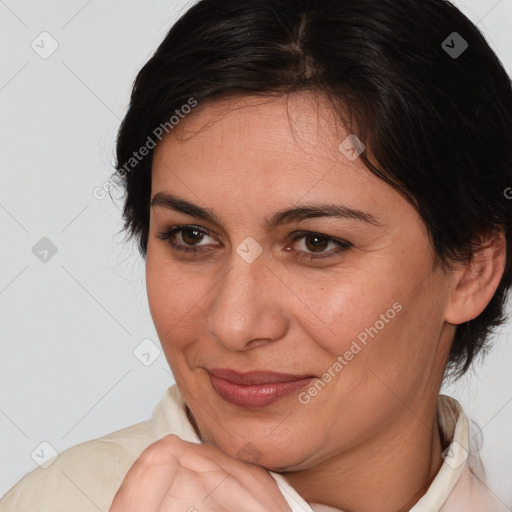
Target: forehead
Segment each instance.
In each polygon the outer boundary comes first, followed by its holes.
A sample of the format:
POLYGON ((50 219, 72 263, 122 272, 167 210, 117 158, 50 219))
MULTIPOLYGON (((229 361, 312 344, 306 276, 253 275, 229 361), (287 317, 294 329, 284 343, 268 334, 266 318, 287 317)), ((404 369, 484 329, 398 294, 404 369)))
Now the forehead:
POLYGON ((157 145, 153 157, 153 178, 157 180, 171 168, 175 171, 186 168, 191 172, 198 173, 209 170, 219 176, 225 172, 235 171, 240 179, 244 170, 250 171, 255 179, 271 175, 273 180, 290 175, 295 180, 314 178, 318 181, 319 173, 324 175, 335 165, 364 174, 369 172, 360 160, 350 161, 340 151, 340 144, 349 134, 341 124, 330 103, 324 98, 308 93, 296 93, 275 98, 252 96, 228 98, 206 102, 197 106, 192 113, 187 116, 157 145))
POLYGON ((152 182, 152 197, 159 192, 169 192, 194 203, 211 207, 225 215, 232 215, 240 219, 267 216, 269 212, 305 203, 338 203, 354 209, 367 211, 385 223, 396 222, 405 215, 416 215, 396 190, 368 170, 360 158, 350 159, 340 150, 340 144, 349 135, 335 116, 331 105, 326 101, 310 95, 292 95, 275 98, 247 97, 208 102, 198 106, 187 116, 157 145, 153 157, 152 182))

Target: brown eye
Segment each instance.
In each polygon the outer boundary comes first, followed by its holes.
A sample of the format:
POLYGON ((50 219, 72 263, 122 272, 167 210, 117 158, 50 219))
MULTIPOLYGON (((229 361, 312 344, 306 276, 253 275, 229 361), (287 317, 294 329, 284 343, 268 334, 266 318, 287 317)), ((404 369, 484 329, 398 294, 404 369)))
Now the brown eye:
POLYGON ((202 231, 195 229, 184 229, 182 230, 181 231, 181 237, 183 242, 188 245, 193 245, 197 243, 202 241, 204 234, 202 231))
POLYGON ((194 226, 172 226, 156 234, 158 239, 166 241, 172 249, 186 253, 190 255, 209 252, 211 249, 211 244, 205 244, 204 242, 205 238, 212 238, 208 231, 194 226))
POLYGON ((329 244, 330 240, 326 237, 311 233, 304 237, 305 241, 305 245, 307 249, 313 252, 321 252, 327 248, 329 244))
POLYGON ((297 258, 307 261, 319 260, 321 258, 326 258, 338 255, 343 252, 352 247, 351 243, 345 240, 335 238, 322 234, 311 232, 298 232, 293 240, 297 247, 294 252, 297 258), (330 246, 331 250, 327 250, 330 246))

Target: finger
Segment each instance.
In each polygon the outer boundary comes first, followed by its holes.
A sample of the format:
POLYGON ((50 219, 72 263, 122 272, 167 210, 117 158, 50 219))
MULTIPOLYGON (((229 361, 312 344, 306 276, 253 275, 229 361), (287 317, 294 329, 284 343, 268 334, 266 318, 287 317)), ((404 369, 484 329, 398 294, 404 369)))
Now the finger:
POLYGON ((187 447, 181 444, 181 440, 176 436, 167 436, 144 450, 126 474, 122 484, 114 497, 110 512, 154 512, 167 492, 179 467, 177 459, 187 447))
POLYGON ((138 463, 135 468, 132 468, 114 497, 110 512, 154 512, 167 492, 177 469, 170 466, 165 467, 161 465, 151 466, 146 466, 138 463))
POLYGON ((179 499, 183 496, 201 500, 201 505, 207 496, 212 493, 211 497, 215 506, 222 505, 222 501, 218 501, 215 497, 222 495, 225 499, 232 499, 235 495, 237 504, 244 497, 246 505, 248 501, 254 505, 263 504, 267 511, 272 510, 287 511, 291 509, 274 480, 264 468, 239 461, 228 456, 212 445, 189 443, 178 438, 174 438, 180 449, 179 453, 173 448, 173 452, 180 466, 169 489, 166 501, 170 498, 179 499), (219 486, 218 493, 213 491, 219 486), (204 478, 195 478, 200 474, 204 478))
POLYGON ((207 500, 212 506, 216 512, 227 502, 238 505, 236 510, 240 511, 242 505, 252 512, 258 510, 261 504, 266 511, 284 511, 290 510, 285 499, 271 476, 263 468, 241 462, 226 455, 214 446, 187 442, 174 435, 168 435, 144 450, 127 474, 123 483, 115 497, 110 512, 153 512, 157 510, 174 511, 178 503, 191 507, 190 502, 198 502, 202 507, 197 509, 203 512, 207 500))
POLYGON ((288 509, 281 508, 271 501, 266 500, 264 496, 254 496, 236 479, 221 469, 199 473, 181 466, 169 489, 155 512, 173 512, 177 510, 193 510, 201 512, 281 512, 288 509))
POLYGON ((184 450, 178 458, 178 464, 182 467, 194 472, 201 473, 212 471, 217 471, 221 469, 221 465, 211 457, 208 456, 206 451, 193 447, 189 447, 188 449, 184 450))
POLYGON ((267 506, 280 507, 280 510, 289 510, 288 504, 278 487, 275 481, 265 468, 243 462, 228 456, 212 445, 202 444, 194 450, 184 451, 178 461, 181 466, 196 470, 198 472, 211 470, 212 471, 221 468, 233 478, 251 495, 265 502, 267 506))

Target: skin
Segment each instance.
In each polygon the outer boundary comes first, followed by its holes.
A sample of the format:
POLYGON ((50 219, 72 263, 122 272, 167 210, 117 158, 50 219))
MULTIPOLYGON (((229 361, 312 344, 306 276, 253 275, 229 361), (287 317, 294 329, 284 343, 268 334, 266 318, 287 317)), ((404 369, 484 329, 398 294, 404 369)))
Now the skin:
MULTIPOLYGON (((348 512, 381 512, 408 510, 424 493, 442 464, 442 448, 436 418, 437 398, 456 325, 479 315, 491 298, 504 272, 504 238, 483 236, 481 248, 471 262, 454 265, 451 271, 437 263, 427 230, 417 211, 394 189, 368 171, 359 158, 351 162, 337 147, 349 134, 335 119, 329 103, 306 92, 277 98, 240 97, 203 103, 156 147, 153 159, 151 198, 158 192, 167 192, 213 211, 222 223, 210 222, 159 206, 151 208, 146 274, 150 311, 164 351, 179 388, 186 401, 202 441, 212 446, 220 461, 236 459, 249 442, 257 448, 256 465, 278 472, 310 503, 321 503, 348 512), (297 393, 261 409, 245 409, 226 402, 212 389, 207 368, 230 368, 240 371, 265 370, 322 377, 359 335, 381 318, 396 303, 402 307, 307 405, 299 402, 297 393), (356 219, 322 217, 292 222, 270 229, 263 222, 278 211, 312 202, 341 204, 373 215, 379 226, 356 219), (181 252, 156 236, 170 226, 191 224, 209 232, 202 236, 186 230, 175 234, 173 241, 183 247, 208 247, 210 252, 194 254, 181 252), (263 250, 253 263, 246 263, 235 250, 249 236, 256 240, 263 250), (336 254, 334 240, 315 248, 314 233, 349 241, 351 246, 336 254), (309 262, 299 257, 320 253, 332 255, 309 262), (293 232, 308 231, 314 236, 294 239, 293 232)), ((161 481, 160 497, 168 504, 146 510, 173 510, 169 497, 181 488, 175 470, 155 476, 149 487, 141 488, 130 474, 116 497, 119 509, 130 510, 126 496, 151 494, 161 481)), ((262 474, 250 473, 255 465, 235 461, 275 497, 277 487, 262 474)), ((142 472, 154 469, 151 446, 143 457, 142 472)), ((241 491, 232 510, 240 509, 246 491, 241 491)), ((228 484, 215 491, 232 497, 228 484)), ((186 446, 173 439, 171 453, 186 446)), ((276 497, 276 510, 288 510, 276 497)))

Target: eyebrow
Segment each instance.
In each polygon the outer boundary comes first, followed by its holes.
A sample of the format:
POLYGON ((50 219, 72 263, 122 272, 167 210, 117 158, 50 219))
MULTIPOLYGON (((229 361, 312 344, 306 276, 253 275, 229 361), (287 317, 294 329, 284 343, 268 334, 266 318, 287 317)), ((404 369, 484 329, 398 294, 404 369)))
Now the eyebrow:
MULTIPOLYGON (((326 204, 310 203, 296 207, 279 211, 274 214, 271 218, 265 219, 266 228, 272 229, 280 225, 307 219, 324 217, 350 219, 362 221, 377 226, 382 227, 382 225, 374 216, 369 213, 342 205, 336 204, 326 204)), ((158 192, 152 199, 150 204, 151 208, 158 207, 162 207, 210 222, 218 225, 226 230, 224 223, 211 209, 200 207, 186 200, 165 192, 158 192)))

